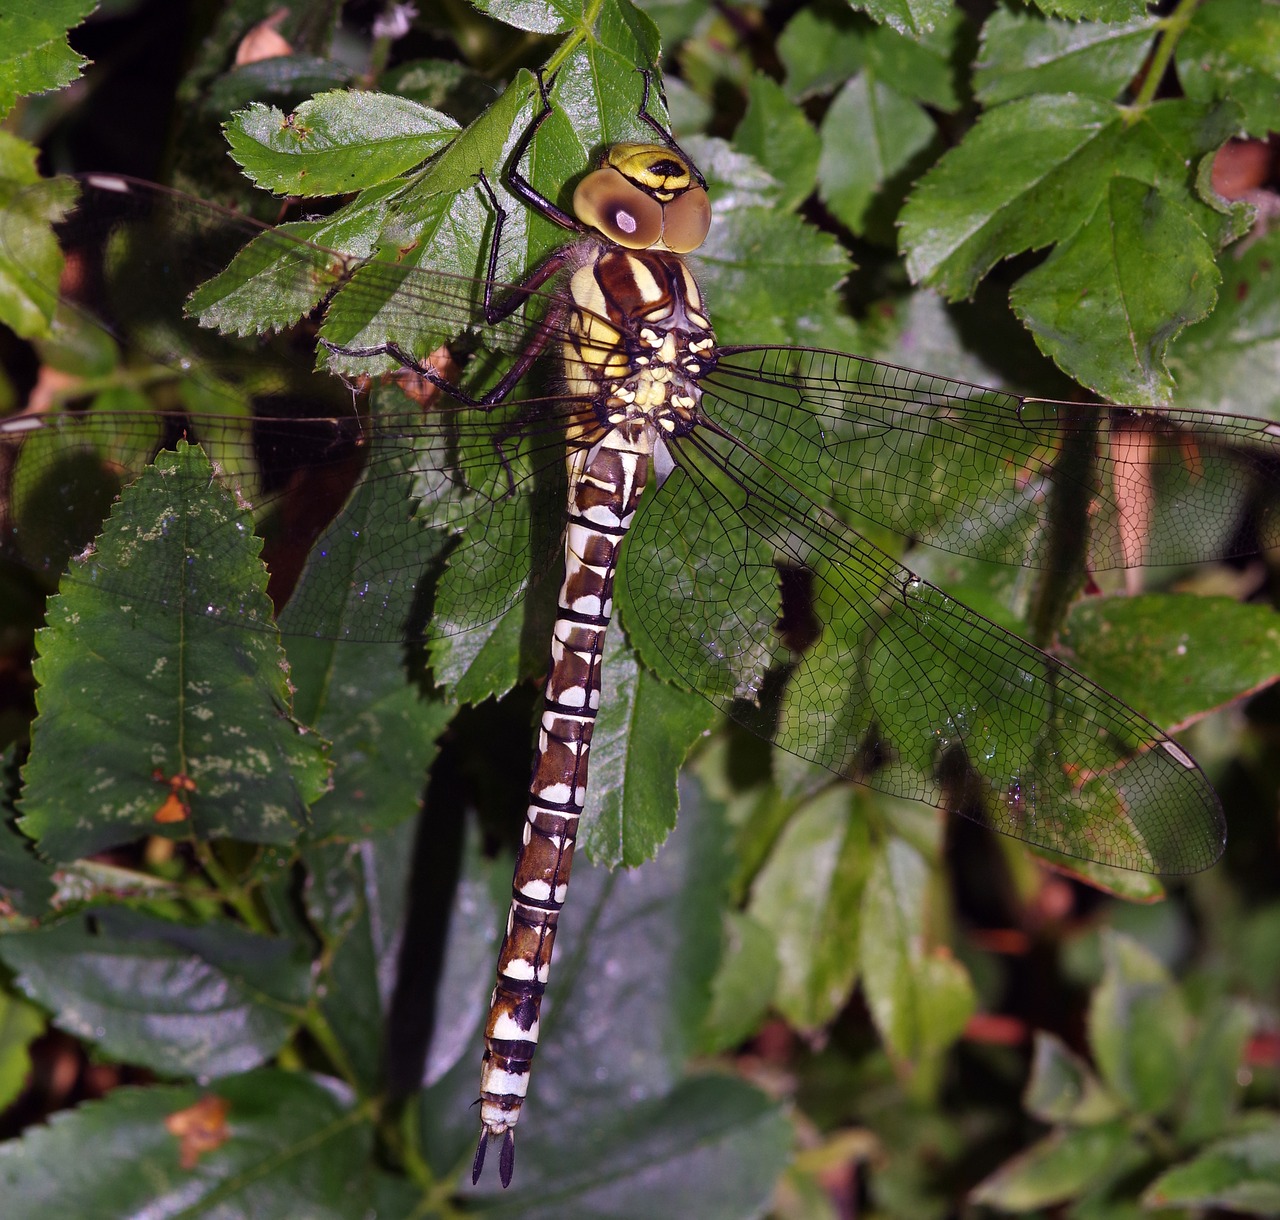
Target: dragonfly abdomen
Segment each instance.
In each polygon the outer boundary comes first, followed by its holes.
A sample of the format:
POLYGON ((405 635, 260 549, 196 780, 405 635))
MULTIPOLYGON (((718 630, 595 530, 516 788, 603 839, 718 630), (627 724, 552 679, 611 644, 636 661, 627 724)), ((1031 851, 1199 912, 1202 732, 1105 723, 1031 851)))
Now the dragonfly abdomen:
POLYGON ((570 453, 569 515, 565 538, 565 575, 560 591, 523 839, 514 872, 511 907, 486 1028, 480 1099, 482 1132, 473 1168, 473 1181, 479 1178, 489 1138, 501 1136, 500 1180, 509 1183, 514 1165, 513 1129, 519 1116, 538 1039, 541 1000, 546 987, 559 913, 566 897, 578 825, 586 797, 591 737, 600 702, 601 668, 605 638, 612 611, 613 582, 623 540, 647 480, 652 439, 650 428, 620 428, 609 432, 599 445, 570 453))

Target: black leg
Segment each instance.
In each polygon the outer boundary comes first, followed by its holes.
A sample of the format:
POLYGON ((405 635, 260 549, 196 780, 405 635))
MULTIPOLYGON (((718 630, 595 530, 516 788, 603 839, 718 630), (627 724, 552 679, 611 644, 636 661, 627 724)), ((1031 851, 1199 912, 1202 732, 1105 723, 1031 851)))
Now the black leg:
MULTIPOLYGON (((638 117, 657 134, 663 144, 677 154, 689 168, 699 185, 705 190, 706 182, 696 165, 675 140, 671 133, 649 113, 648 108, 653 73, 652 69, 640 69, 644 82, 644 89, 638 117)), ((665 93, 660 83, 658 89, 660 100, 666 105, 665 93)))

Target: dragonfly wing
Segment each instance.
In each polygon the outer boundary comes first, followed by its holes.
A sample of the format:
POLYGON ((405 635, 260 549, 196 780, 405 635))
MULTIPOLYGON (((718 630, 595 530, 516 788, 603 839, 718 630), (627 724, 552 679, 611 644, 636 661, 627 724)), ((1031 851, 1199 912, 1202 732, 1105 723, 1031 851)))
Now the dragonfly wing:
MULTIPOLYGON (((396 399, 388 414, 361 409, 341 379, 313 369, 316 337, 309 313, 323 306, 326 331, 352 342, 395 341, 405 353, 426 361, 432 344, 471 328, 484 283, 422 265, 421 231, 431 216, 397 214, 387 191, 370 192, 356 211, 270 228, 242 215, 146 182, 91 176, 77 181, 78 199, 57 227, 72 277, 74 299, 62 299, 48 267, 29 266, 33 282, 45 293, 65 332, 81 317, 155 365, 122 364, 113 352, 95 372, 111 387, 104 393, 85 385, 86 412, 49 413, 0 426, 0 457, 5 458, 4 551, 26 565, 55 574, 92 539, 114 493, 131 481, 159 447, 181 437, 201 443, 236 493, 244 528, 258 528, 267 517, 290 553, 279 565, 295 575, 311 542, 362 471, 365 483, 397 479, 397 491, 373 497, 379 519, 328 536, 307 562, 309 575, 366 597, 355 624, 333 627, 321 610, 295 609, 286 622, 292 632, 376 640, 402 639, 404 600, 412 600, 425 569, 410 558, 415 529, 441 528, 456 539, 436 604, 438 634, 457 634, 492 622, 521 597, 531 575, 554 568, 563 521, 564 420, 573 403, 526 398, 486 409, 459 405, 430 388, 421 408, 396 399), (353 239, 382 227, 403 237, 397 263, 373 258, 372 239, 353 239), (258 329, 287 332, 270 340, 235 338, 258 329), (148 412, 154 393, 166 414, 148 412)), ((528 340, 530 325, 555 307, 554 295, 532 292, 517 312, 489 327, 468 372, 487 384, 501 375, 503 355, 528 340)), ((98 564, 91 578, 124 593, 161 602, 172 595, 162 587, 139 588, 136 576, 114 576, 98 564)), ((341 356, 322 348, 331 365, 371 373, 395 364, 389 356, 341 356)), ((211 607, 210 614, 235 619, 229 607, 211 607)), ((0 242, 13 241, 12 227, 0 227, 0 242)))
POLYGON ((733 435, 748 438, 814 499, 840 507, 859 521, 960 554, 1021 566, 1052 567, 1064 562, 1058 548, 1043 547, 1051 516, 1076 509, 1088 530, 1087 561, 1095 569, 1204 561, 1225 553, 1280 544, 1280 518, 1265 511, 1264 489, 1273 489, 1280 460, 1280 427, 1268 421, 1190 410, 1156 411, 1031 399, 850 355, 812 348, 730 347, 704 383, 704 412, 733 435))
POLYGON ((1208 867, 1221 853, 1225 826, 1217 797, 1193 761, 1151 723, 1089 680, 922 581, 817 504, 741 445, 703 429, 671 444, 675 468, 640 514, 622 561, 628 631, 646 659, 668 677, 698 690, 756 732, 801 757, 895 795, 936 803, 1044 849, 1130 869, 1169 875, 1208 867))

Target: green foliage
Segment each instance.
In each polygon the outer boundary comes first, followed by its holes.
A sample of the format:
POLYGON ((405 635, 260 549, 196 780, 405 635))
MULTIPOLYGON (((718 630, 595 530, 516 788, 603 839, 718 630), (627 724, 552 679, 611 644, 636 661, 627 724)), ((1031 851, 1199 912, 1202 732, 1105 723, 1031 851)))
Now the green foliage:
MULTIPOLYGON (((319 541, 274 629, 253 523, 200 448, 180 443, 129 485, 100 528, 114 484, 81 516, 17 467, 8 490, 32 553, 78 556, 41 632, 30 749, 5 754, 10 815, 0 836, 0 1099, 19 1091, 42 1012, 101 1059, 147 1068, 171 1082, 114 1090, 0 1145, 6 1215, 424 1215, 833 1216, 823 1185, 865 1190, 875 1215, 940 1218, 959 1206, 1088 1216, 1160 1206, 1273 1213, 1280 1205, 1273 1069, 1245 1088, 1256 1002, 1276 989, 1274 880, 1233 859, 1172 905, 1098 908, 1097 924, 1136 920, 1134 937, 1102 932, 1100 972, 1061 963, 1044 1001, 1015 1019, 1035 1043, 1020 1115, 1010 1103, 1026 1066, 981 1032, 1030 978, 968 925, 1014 921, 1046 966, 1055 944, 1098 945, 1081 921, 1053 922, 1054 885, 1014 847, 943 845, 932 810, 870 793, 721 730, 679 771, 712 722, 711 705, 653 674, 636 565, 618 575, 622 628, 611 632, 579 865, 560 937, 513 1189, 462 1185, 474 1146, 478 1057, 531 743, 526 681, 546 664, 546 588, 525 595, 529 566, 553 561, 536 498, 498 498, 467 534, 450 533, 468 507, 404 475, 362 481, 319 541), (430 611, 427 657, 382 643, 387 625, 430 611), (366 585, 377 568, 444 567, 427 606, 413 580, 366 585), (705 1060, 711 1054, 760 1073, 791 1107, 705 1060), (770 1036, 734 1060, 736 1046, 783 1025, 801 1033, 780 1059, 770 1036), (1072 1019, 1088 989, 1087 1038, 1072 1019), (503 610, 477 626, 477 602, 503 610)), ((767 55, 704 5, 552 2, 437 16, 469 59, 388 63, 394 37, 370 37, 359 93, 334 41, 337 4, 286 19, 298 56, 231 68, 231 52, 262 6, 231 2, 181 84, 179 180, 245 214, 279 216, 263 192, 307 197, 306 217, 281 226, 316 249, 260 239, 207 257, 209 279, 187 306, 208 331, 251 337, 268 393, 287 393, 259 338, 326 307, 309 342, 427 352, 474 326, 494 223, 481 171, 506 214, 496 274, 516 282, 564 237, 508 191, 502 172, 538 102, 532 68, 555 74, 555 109, 522 166, 555 203, 607 143, 650 137, 637 118, 642 67, 666 64, 672 109, 731 139, 677 132, 708 180, 718 217, 698 267, 722 342, 816 344, 1060 398, 1062 371, 1110 399, 1280 417, 1280 315, 1275 235, 1244 233, 1249 209, 1213 193, 1209 164, 1228 137, 1276 129, 1280 22, 1252 0, 1215 0, 1156 17, 1138 0, 1086 0, 973 11, 939 0, 801 7, 767 55), (369 255, 426 278, 430 311, 393 292, 348 291, 344 274, 369 255)), ((1213 567, 1186 591, 1080 599, 1073 585, 1047 627, 1071 663, 1164 727, 1200 724, 1191 740, 1224 793, 1275 789, 1277 768, 1237 707, 1280 675, 1275 610, 1243 595, 1263 575, 1213 567)), ((204 447, 239 488, 264 486, 242 423, 264 386, 216 367, 173 383, 190 350, 150 328, 141 365, 55 302, 61 258, 49 227, 73 202, 63 185, 38 186, 32 145, 0 133, 0 319, 74 382, 65 458, 133 477, 162 439, 112 429, 109 414, 161 398, 234 417, 204 447)), ((1053 540, 1009 510, 1032 462, 1018 433, 1062 404, 1018 408, 998 392, 972 400, 990 451, 922 434, 832 496, 879 517, 943 550, 912 552, 911 567, 998 622, 1030 635, 1044 591, 1016 565, 1053 540)), ((0 102, 65 86, 81 66, 64 35, 84 6, 46 6, 39 18, 1 13, 0 102)), ((1147 555, 1221 553, 1231 530, 1206 452, 1184 518, 1150 525, 1147 555)), ((1093 760, 1092 783, 1126 753, 1126 720, 1073 720, 1077 676, 1062 670, 1050 749, 1093 760)), ((1170 820, 1173 797, 1115 811, 1120 850, 1178 863, 1150 831, 1170 820)), ((485 436, 459 435, 460 462, 498 488, 528 469, 485 436)), ((928 663, 929 684, 959 700, 995 634, 928 663)), ((1165 896, 1158 880, 1078 865, 1099 886, 1147 903, 1165 896)), ((952 605, 911 587, 887 612, 945 622, 952 605)), ((868 690, 914 689, 913 667, 885 651, 868 690)), ((354 378, 396 366, 319 347, 323 368, 354 378)), ((1269 861, 1255 801, 1238 800, 1232 830, 1269 861)), ((522 334, 513 322, 476 363, 490 385, 522 334)), ((383 473, 400 459, 392 426, 365 441, 383 473)), ((57 120, 28 104, 15 129, 35 140, 57 120)), ((858 443, 825 419, 816 433, 825 452, 858 443)), ((1039 665, 1031 649, 1006 656, 1010 684, 1039 665)), ((1098 521, 1113 559, 1128 545, 1122 522, 1098 521)), ((381 389, 377 409, 410 421, 415 408, 381 389)), ((688 535, 667 548, 692 569, 701 554, 688 535)), ((1007 773, 998 729, 983 763, 1007 773)))
POLYGON ((1270 1214, 1280 1194, 1275 1138, 1280 1128, 1274 1114, 1241 1115, 1237 1066, 1248 1036, 1250 1019, 1242 1007, 1222 1004, 1196 1022, 1191 1018, 1187 997, 1151 953, 1122 935, 1104 938, 1105 971, 1089 1012, 1089 1045, 1096 1072, 1052 1036, 1040 1035, 1024 1099, 1027 1110, 1053 1130, 978 1186, 971 1197, 1006 1212, 1024 1213, 1076 1199, 1093 1214, 1108 1214, 1128 1197, 1135 1177, 1150 1182, 1140 1196, 1145 1206, 1228 1207, 1249 1214, 1270 1214), (1174 1169, 1159 1170, 1195 1144, 1205 1147, 1174 1169))
POLYGON ((75 81, 88 62, 76 53, 67 41, 67 30, 83 21, 97 6, 97 0, 50 0, 37 10, 30 6, 7 3, 0 7, 0 95, 0 115, 8 114, 20 96, 47 92, 66 86, 75 81))

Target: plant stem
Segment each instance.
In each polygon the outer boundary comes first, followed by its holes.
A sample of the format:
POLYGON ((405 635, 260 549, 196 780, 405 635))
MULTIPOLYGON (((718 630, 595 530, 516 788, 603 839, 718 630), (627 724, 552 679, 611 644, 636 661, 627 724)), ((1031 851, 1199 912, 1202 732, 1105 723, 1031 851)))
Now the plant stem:
POLYGON ((1132 110, 1140 112, 1150 106, 1172 59, 1178 43, 1190 24, 1190 19, 1202 0, 1181 0, 1172 14, 1161 23, 1161 32, 1149 64, 1147 73, 1138 94, 1132 104, 1132 110))

